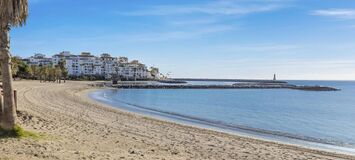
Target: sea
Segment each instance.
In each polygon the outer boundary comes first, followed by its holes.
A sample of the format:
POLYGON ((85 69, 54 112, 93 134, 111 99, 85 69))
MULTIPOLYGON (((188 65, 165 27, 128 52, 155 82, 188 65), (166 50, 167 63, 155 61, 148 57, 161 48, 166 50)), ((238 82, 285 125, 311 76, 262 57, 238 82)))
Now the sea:
MULTIPOLYGON (((107 89, 99 90, 89 93, 89 97, 95 100, 123 110, 174 122, 245 136, 284 143, 325 150, 350 154, 355 154, 355 81, 300 81, 292 80, 288 83, 299 85, 312 85, 327 86, 341 89, 341 91, 307 91, 284 89, 107 89)), ((234 82, 202 81, 192 81, 187 84, 231 84, 234 82)))

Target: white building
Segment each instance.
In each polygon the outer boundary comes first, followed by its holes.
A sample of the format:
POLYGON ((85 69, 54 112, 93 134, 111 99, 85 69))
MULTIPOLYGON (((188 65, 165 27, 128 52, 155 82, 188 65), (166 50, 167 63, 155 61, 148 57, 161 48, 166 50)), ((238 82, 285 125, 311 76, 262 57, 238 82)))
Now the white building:
POLYGON ((81 74, 81 70, 79 62, 79 56, 75 55, 73 56, 72 56, 67 59, 66 60, 66 68, 68 72, 68 75, 73 76, 80 76, 81 74))
POLYGON ((159 68, 154 67, 150 67, 150 70, 148 74, 148 78, 151 79, 160 79, 160 75, 159 68))
POLYGON ((110 54, 106 53, 102 54, 101 54, 100 58, 101 68, 101 75, 105 76, 106 79, 109 79, 113 76, 111 75, 116 73, 116 69, 115 69, 118 65, 118 59, 116 57, 112 57, 110 54))
POLYGON ((47 57, 43 54, 37 53, 33 56, 29 57, 27 62, 29 66, 30 65, 38 65, 36 66, 51 65, 52 63, 52 59, 50 58, 45 58, 47 57))
POLYGON ((110 54, 106 53, 101 54, 100 57, 97 57, 88 52, 83 52, 79 55, 73 55, 68 51, 64 51, 60 53, 52 56, 52 58, 45 58, 45 55, 41 54, 36 54, 28 59, 29 63, 35 65, 58 65, 60 61, 65 61, 65 66, 68 71, 68 75, 73 77, 88 76, 103 77, 106 79, 111 79, 113 75, 117 75, 120 79, 125 80, 140 80, 147 79, 152 77, 150 73, 145 65, 136 60, 129 62, 127 57, 112 57, 110 54))
POLYGON ((121 79, 133 80, 142 79, 147 79, 148 77, 148 73, 149 73, 147 68, 146 65, 143 64, 136 60, 134 60, 130 62, 129 63, 127 58, 127 61, 122 62, 122 60, 119 64, 116 69, 116 71, 118 75, 121 79))
POLYGON ((61 61, 64 61, 72 56, 74 56, 68 51, 65 51, 61 52, 58 54, 53 55, 52 57, 52 61, 53 65, 59 65, 57 64, 61 61))

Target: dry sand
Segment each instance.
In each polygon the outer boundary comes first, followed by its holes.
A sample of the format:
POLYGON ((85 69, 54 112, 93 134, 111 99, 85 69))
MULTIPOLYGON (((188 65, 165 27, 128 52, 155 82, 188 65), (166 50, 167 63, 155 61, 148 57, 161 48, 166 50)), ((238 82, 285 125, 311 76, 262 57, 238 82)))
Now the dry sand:
POLYGON ((87 98, 87 93, 95 88, 89 86, 89 82, 68 82, 64 84, 50 83, 40 83, 36 81, 17 81, 14 86, 18 91, 18 107, 20 111, 19 120, 24 129, 45 134, 44 138, 38 140, 32 139, 0 139, 0 159, 167 159, 224 159, 228 160, 233 159, 355 159, 349 156, 308 149, 232 135, 162 121, 118 110, 95 102, 87 98))

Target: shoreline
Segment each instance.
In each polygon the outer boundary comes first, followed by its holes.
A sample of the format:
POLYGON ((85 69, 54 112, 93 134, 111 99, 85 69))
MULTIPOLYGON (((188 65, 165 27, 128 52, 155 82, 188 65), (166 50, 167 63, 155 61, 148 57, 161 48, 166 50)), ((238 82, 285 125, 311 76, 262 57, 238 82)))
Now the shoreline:
POLYGON ((19 118, 20 124, 27 130, 33 131, 47 135, 50 138, 37 141, 29 139, 0 139, 1 146, 0 157, 8 159, 93 159, 206 159, 355 159, 354 156, 305 148, 301 147, 228 134, 211 130, 164 121, 117 109, 94 101, 87 97, 87 93, 101 88, 89 86, 93 82, 77 82, 69 81, 65 84, 47 83, 40 83, 36 81, 19 81, 14 83, 19 93, 19 110, 21 114, 19 118))
POLYGON ((167 112, 135 105, 134 104, 126 103, 126 107, 121 106, 112 104, 108 104, 107 99, 103 100, 96 95, 91 94, 103 90, 115 90, 120 88, 105 87, 107 88, 98 89, 88 92, 87 95, 89 98, 96 102, 101 103, 115 109, 122 110, 134 114, 138 114, 138 115, 169 122, 169 123, 173 123, 195 127, 229 134, 239 136, 283 144, 288 145, 293 145, 299 147, 324 151, 329 152, 333 152, 341 154, 346 154, 350 155, 355 156, 355 149, 331 143, 317 138, 300 136, 287 133, 279 132, 268 130, 261 129, 245 126, 228 124, 224 123, 196 117, 193 117, 176 113, 167 112))

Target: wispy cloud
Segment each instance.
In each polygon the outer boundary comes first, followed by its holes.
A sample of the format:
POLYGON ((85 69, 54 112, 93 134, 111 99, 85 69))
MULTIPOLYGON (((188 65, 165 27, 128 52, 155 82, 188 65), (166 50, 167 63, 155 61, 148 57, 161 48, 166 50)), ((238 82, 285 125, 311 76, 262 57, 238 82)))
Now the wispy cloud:
POLYGON ((255 44, 251 45, 228 45, 218 46, 225 51, 230 52, 235 52, 252 53, 274 53, 291 51, 296 49, 300 49, 301 47, 296 45, 282 44, 255 44))
POLYGON ((126 40, 134 42, 155 42, 173 40, 190 39, 197 38, 203 36, 212 34, 217 33, 229 31, 235 29, 235 27, 226 25, 216 25, 214 26, 207 27, 205 28, 201 28, 197 30, 191 30, 187 31, 185 30, 179 31, 175 31, 163 32, 146 34, 132 35, 126 37, 126 40))
POLYGON ((355 9, 324 9, 322 10, 316 10, 311 12, 311 15, 320 16, 330 17, 342 19, 355 19, 355 9))
POLYGON ((190 19, 188 20, 176 20, 168 22, 170 25, 175 26, 189 26, 200 25, 213 24, 218 22, 217 20, 213 19, 190 19))
POLYGON ((197 37, 218 32, 225 32, 241 26, 235 26, 237 21, 231 21, 231 18, 239 18, 239 17, 251 14, 275 11, 276 10, 287 7, 292 0, 216 0, 208 0, 210 1, 198 2, 200 3, 193 2, 186 4, 157 5, 149 6, 143 8, 126 11, 119 11, 114 13, 123 16, 146 16, 150 18, 149 16, 160 16, 164 18, 158 20, 162 20, 163 24, 167 24, 166 28, 172 27, 168 33, 161 33, 153 38, 136 38, 139 39, 151 41, 153 39, 157 40, 172 39, 177 39, 197 37), (186 32, 186 28, 194 30, 193 32, 189 31, 186 32), (182 31, 175 31, 177 30, 184 30, 182 31))
POLYGON ((186 30, 174 30, 162 32, 163 31, 153 31, 141 33, 126 34, 124 33, 106 35, 94 36, 89 36, 77 38, 65 38, 61 39, 57 38, 58 43, 65 42, 74 43, 81 42, 81 44, 90 44, 95 43, 95 45, 99 45, 95 42, 107 41, 112 42, 117 42, 117 41, 128 44, 132 43, 136 44, 141 42, 146 43, 164 42, 178 40, 186 40, 199 38, 205 36, 216 34, 229 31, 236 29, 234 26, 224 25, 214 25, 212 26, 208 26, 203 28, 186 30))
POLYGON ((164 5, 152 6, 148 8, 142 10, 138 10, 126 12, 117 12, 121 15, 132 16, 158 16, 169 15, 192 14, 198 14, 221 15, 242 15, 254 13, 264 12, 276 10, 285 7, 285 1, 271 0, 244 1, 230 0, 219 0, 221 1, 216 1, 205 3, 200 4, 182 5, 164 5))

